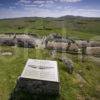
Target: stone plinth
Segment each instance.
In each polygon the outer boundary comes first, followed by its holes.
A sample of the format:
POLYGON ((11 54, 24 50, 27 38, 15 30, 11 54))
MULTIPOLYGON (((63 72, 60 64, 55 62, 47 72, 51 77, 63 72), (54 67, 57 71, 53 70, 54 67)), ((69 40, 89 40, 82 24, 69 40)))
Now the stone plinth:
POLYGON ((22 73, 17 82, 17 89, 21 89, 21 90, 29 92, 34 94, 53 95, 58 95, 59 93, 59 80, 58 76, 59 78, 58 72, 57 63, 56 61, 44 60, 29 59, 27 62, 25 67, 22 73))

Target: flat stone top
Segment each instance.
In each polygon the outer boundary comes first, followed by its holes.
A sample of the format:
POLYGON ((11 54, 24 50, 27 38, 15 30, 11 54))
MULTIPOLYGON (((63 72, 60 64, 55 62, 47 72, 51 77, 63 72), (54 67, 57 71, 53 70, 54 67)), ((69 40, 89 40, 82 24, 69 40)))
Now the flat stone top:
POLYGON ((23 78, 33 79, 40 80, 51 81, 55 82, 59 82, 58 74, 58 70, 57 63, 56 61, 44 60, 31 59, 30 58, 27 62, 25 67, 20 77, 23 78))

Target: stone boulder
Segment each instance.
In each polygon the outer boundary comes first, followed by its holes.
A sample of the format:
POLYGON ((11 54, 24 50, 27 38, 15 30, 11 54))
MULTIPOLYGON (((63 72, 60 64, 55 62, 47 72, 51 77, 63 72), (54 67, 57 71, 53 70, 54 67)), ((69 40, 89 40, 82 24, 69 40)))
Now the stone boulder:
POLYGON ((72 74, 73 73, 74 65, 72 61, 72 60, 66 58, 62 58, 62 60, 65 65, 66 69, 69 74, 72 74))

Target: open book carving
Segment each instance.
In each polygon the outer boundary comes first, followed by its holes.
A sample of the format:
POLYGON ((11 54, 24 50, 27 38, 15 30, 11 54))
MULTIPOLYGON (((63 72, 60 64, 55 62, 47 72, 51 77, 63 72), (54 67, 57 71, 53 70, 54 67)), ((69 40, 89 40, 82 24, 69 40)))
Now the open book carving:
POLYGON ((27 65, 30 67, 36 69, 51 69, 55 67, 49 67, 39 66, 31 65, 27 65))

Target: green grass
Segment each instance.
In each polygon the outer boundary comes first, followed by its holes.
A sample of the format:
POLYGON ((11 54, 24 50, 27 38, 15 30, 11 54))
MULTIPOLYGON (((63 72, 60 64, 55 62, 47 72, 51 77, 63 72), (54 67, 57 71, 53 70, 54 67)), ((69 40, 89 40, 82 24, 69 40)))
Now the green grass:
MULTIPOLYGON (((28 58, 39 59, 44 59, 56 60, 58 61, 59 73, 61 90, 60 91, 60 96, 56 98, 54 97, 46 97, 46 100, 99 100, 100 96, 100 76, 99 78, 100 71, 100 67, 99 69, 100 64, 92 61, 87 57, 85 62, 83 64, 79 58, 81 56, 77 55, 73 55, 64 53, 63 54, 59 53, 58 52, 55 59, 53 59, 48 50, 31 49, 14 47, 4 46, 0 46, 0 52, 3 51, 9 51, 13 52, 13 56, 4 56, 0 55, 0 100, 8 100, 8 99, 13 91, 16 84, 17 79, 20 75, 23 69, 28 58), (72 75, 67 73, 64 64, 56 59, 59 57, 63 57, 61 56, 65 56, 73 60, 74 64, 74 72, 72 75), (80 74, 82 78, 87 82, 85 83, 80 82, 77 78, 77 74, 80 74)), ((100 18, 90 18, 76 17, 64 16, 66 17, 56 18, 24 18, 12 19, 8 19, 0 20, 0 33, 8 33, 10 32, 15 33, 13 32, 21 33, 19 32, 25 33, 29 33, 29 32, 37 34, 39 36, 47 35, 51 33, 58 33, 64 36, 73 38, 84 39, 95 39, 96 36, 100 36, 100 18)), ((33 96, 26 93, 18 93, 17 96, 18 97, 16 100, 32 100, 33 96)))
MULTIPOLYGON (((87 58, 86 59, 86 60, 83 64, 77 55, 65 54, 57 53, 55 59, 51 56, 48 50, 30 49, 24 48, 10 47, 0 46, 0 51, 13 51, 13 55, 11 56, 1 56, 0 54, 0 100, 8 100, 8 99, 13 91, 14 87, 15 87, 18 76, 20 76, 21 73, 23 69, 28 58, 38 59, 42 59, 57 60, 58 56, 59 57, 65 56, 73 60, 74 64, 74 72, 72 75, 67 73, 64 65, 62 62, 58 61, 59 72, 60 82, 61 89, 60 90, 60 96, 56 98, 54 97, 46 97, 46 100, 85 100, 99 100, 100 96, 100 76, 99 78, 100 69, 98 64, 92 61, 87 58), (79 74, 85 79, 86 83, 80 83, 76 77, 77 73, 81 73, 79 74)), ((31 96, 25 93, 18 93, 17 95, 17 99, 15 100, 33 100, 31 96), (21 99, 18 99, 19 98, 21 99)))
POLYGON ((74 17, 64 16, 66 17, 56 18, 35 18, 37 17, 30 18, 32 17, 28 18, 20 18, 10 19, 6 19, 0 20, 0 33, 8 33, 10 32, 15 33, 13 32, 20 33, 34 33, 40 36, 47 35, 51 33, 58 33, 64 36, 71 37, 86 39, 90 39, 94 37, 99 35, 100 37, 100 18, 90 18, 78 17, 74 17))

